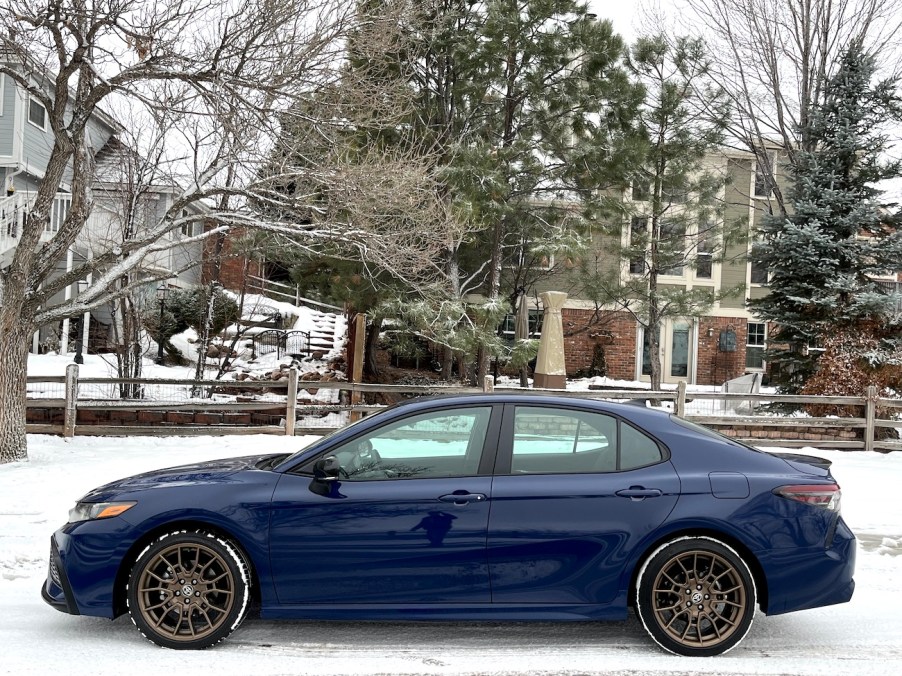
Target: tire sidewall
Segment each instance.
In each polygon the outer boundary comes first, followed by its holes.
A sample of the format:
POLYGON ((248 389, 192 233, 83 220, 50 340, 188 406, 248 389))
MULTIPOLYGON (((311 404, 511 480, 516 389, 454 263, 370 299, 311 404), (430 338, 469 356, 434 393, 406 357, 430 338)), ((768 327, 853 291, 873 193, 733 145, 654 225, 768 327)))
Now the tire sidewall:
POLYGON ((227 540, 203 531, 172 531, 156 539, 139 554, 133 566, 129 576, 126 595, 129 614, 133 623, 145 638, 158 646, 175 649, 202 649, 210 647, 220 642, 235 630, 242 622, 248 609, 250 587, 248 570, 243 558, 234 546, 227 540), (224 622, 212 633, 193 641, 176 641, 158 632, 146 622, 140 609, 138 595, 139 581, 145 567, 162 550, 174 544, 195 544, 207 547, 215 551, 227 565, 234 584, 235 600, 224 622))
POLYGON ((757 605, 757 591, 754 578, 743 557, 730 546, 714 538, 703 536, 686 536, 668 542, 659 547, 647 557, 637 578, 636 589, 636 603, 637 613, 644 627, 653 640, 663 649, 675 654, 687 656, 712 656, 726 653, 740 643, 750 630, 757 605), (655 615, 652 594, 654 581, 662 566, 676 555, 694 550, 707 551, 726 558, 736 569, 746 588, 747 603, 738 627, 729 638, 713 647, 695 648, 679 643, 669 636, 660 626, 655 615))

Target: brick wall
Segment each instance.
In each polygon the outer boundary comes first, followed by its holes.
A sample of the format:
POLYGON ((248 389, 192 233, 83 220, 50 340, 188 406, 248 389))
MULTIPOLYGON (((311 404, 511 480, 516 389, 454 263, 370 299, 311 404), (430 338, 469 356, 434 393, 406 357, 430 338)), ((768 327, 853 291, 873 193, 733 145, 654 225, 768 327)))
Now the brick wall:
POLYGON ((699 326, 697 365, 697 384, 721 384, 727 380, 741 376, 746 372, 745 357, 747 334, 747 323, 744 319, 725 317, 705 317, 700 319, 699 326), (718 347, 721 331, 732 330, 736 337, 736 350, 732 352, 721 352, 718 347))
MULTIPOLYGON (((242 426, 279 425, 285 414, 284 406, 260 411, 227 412, 146 410, 134 411, 111 409, 100 410, 94 409, 81 409, 77 411, 76 425, 81 426, 101 425, 106 426, 144 426, 151 425, 159 427, 192 426, 214 426, 219 425, 242 426)), ((62 425, 64 421, 64 414, 61 408, 47 408, 29 407, 26 412, 26 423, 31 424, 53 424, 62 425)))
MULTIPOLYGON (((214 278, 216 258, 218 248, 220 261, 217 279, 225 288, 234 291, 240 291, 244 284, 246 274, 263 277, 262 265, 258 261, 248 260, 234 249, 234 241, 245 235, 242 228, 233 228, 226 235, 209 237, 204 243, 204 258, 202 280, 205 285, 214 278)), ((257 286, 249 284, 246 291, 256 293, 262 292, 257 286)), ((214 223, 208 222, 205 227, 209 229, 214 227, 214 223)))
POLYGON ((590 310, 573 309, 563 308, 562 313, 564 336, 566 370, 569 377, 573 376, 591 366, 596 344, 604 348, 607 376, 611 378, 631 380, 635 379, 636 359, 635 349, 637 326, 632 316, 625 312, 604 313, 597 316, 590 310))
MULTIPOLYGON (((572 377, 585 372, 591 365, 596 344, 604 348, 608 377, 613 379, 634 380, 637 366, 637 324, 630 314, 625 312, 613 312, 596 315, 590 310, 564 308, 562 312, 567 375, 572 377)), ((696 383, 701 384, 720 384, 745 373, 745 352, 747 336, 747 324, 744 319, 723 317, 705 317, 700 319, 699 328, 696 383), (721 332, 732 328, 736 338, 736 350, 732 352, 722 352, 717 348, 721 332)))

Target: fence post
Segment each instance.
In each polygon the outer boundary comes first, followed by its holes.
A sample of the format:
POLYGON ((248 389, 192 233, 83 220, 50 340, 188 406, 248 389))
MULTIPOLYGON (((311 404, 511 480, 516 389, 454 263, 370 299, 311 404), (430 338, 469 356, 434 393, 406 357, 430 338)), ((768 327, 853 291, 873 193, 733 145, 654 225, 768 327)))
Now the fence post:
POLYGON ((493 393, 495 385, 495 380, 493 376, 487 375, 484 377, 482 389, 484 393, 493 393))
MULTIPOLYGON (((352 369, 351 378, 351 383, 362 383, 364 352, 366 341, 366 314, 362 313, 358 313, 355 317, 352 369)), ((352 389, 350 397, 350 403, 352 407, 359 404, 361 400, 361 392, 352 389)), ((350 422, 355 422, 361 418, 360 412, 351 410, 349 418, 350 422)))
POLYGON ((677 385, 676 396, 674 404, 675 414, 679 417, 683 417, 685 414, 686 392, 687 387, 686 382, 681 380, 677 385))
POLYGON ((288 386, 286 402, 285 433, 288 436, 294 436, 295 430, 298 388, 298 370, 296 366, 292 366, 289 370, 288 377, 288 386))
POLYGON ((65 401, 63 437, 70 438, 74 436, 76 423, 77 409, 78 379, 79 366, 73 363, 66 366, 65 379, 65 401))
POLYGON ((867 387, 866 396, 865 425, 864 438, 864 451, 873 451, 875 442, 875 422, 876 412, 877 390, 876 385, 871 385, 867 387))

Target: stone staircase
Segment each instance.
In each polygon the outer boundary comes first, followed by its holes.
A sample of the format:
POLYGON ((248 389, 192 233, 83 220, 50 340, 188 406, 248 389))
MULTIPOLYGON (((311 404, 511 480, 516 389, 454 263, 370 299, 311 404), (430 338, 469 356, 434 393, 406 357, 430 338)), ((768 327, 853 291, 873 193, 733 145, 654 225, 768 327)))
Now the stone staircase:
POLYGON ((311 310, 313 327, 310 333, 310 349, 312 353, 320 352, 325 356, 336 356, 343 348, 347 332, 347 321, 343 315, 323 312, 316 310, 311 310))

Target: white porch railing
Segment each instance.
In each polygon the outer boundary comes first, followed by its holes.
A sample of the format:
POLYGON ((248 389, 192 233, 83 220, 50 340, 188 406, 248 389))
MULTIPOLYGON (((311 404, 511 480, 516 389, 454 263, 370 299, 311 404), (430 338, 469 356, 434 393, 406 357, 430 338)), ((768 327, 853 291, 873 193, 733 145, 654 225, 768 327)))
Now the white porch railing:
MULTIPOLYGON (((37 193, 29 192, 17 192, 11 195, 0 198, 0 257, 0 266, 8 264, 7 254, 15 249, 21 236, 27 215, 37 193)), ((68 213, 71 205, 71 196, 67 194, 58 194, 54 199, 49 221, 45 225, 41 240, 46 241, 50 239, 58 232, 68 213)))

